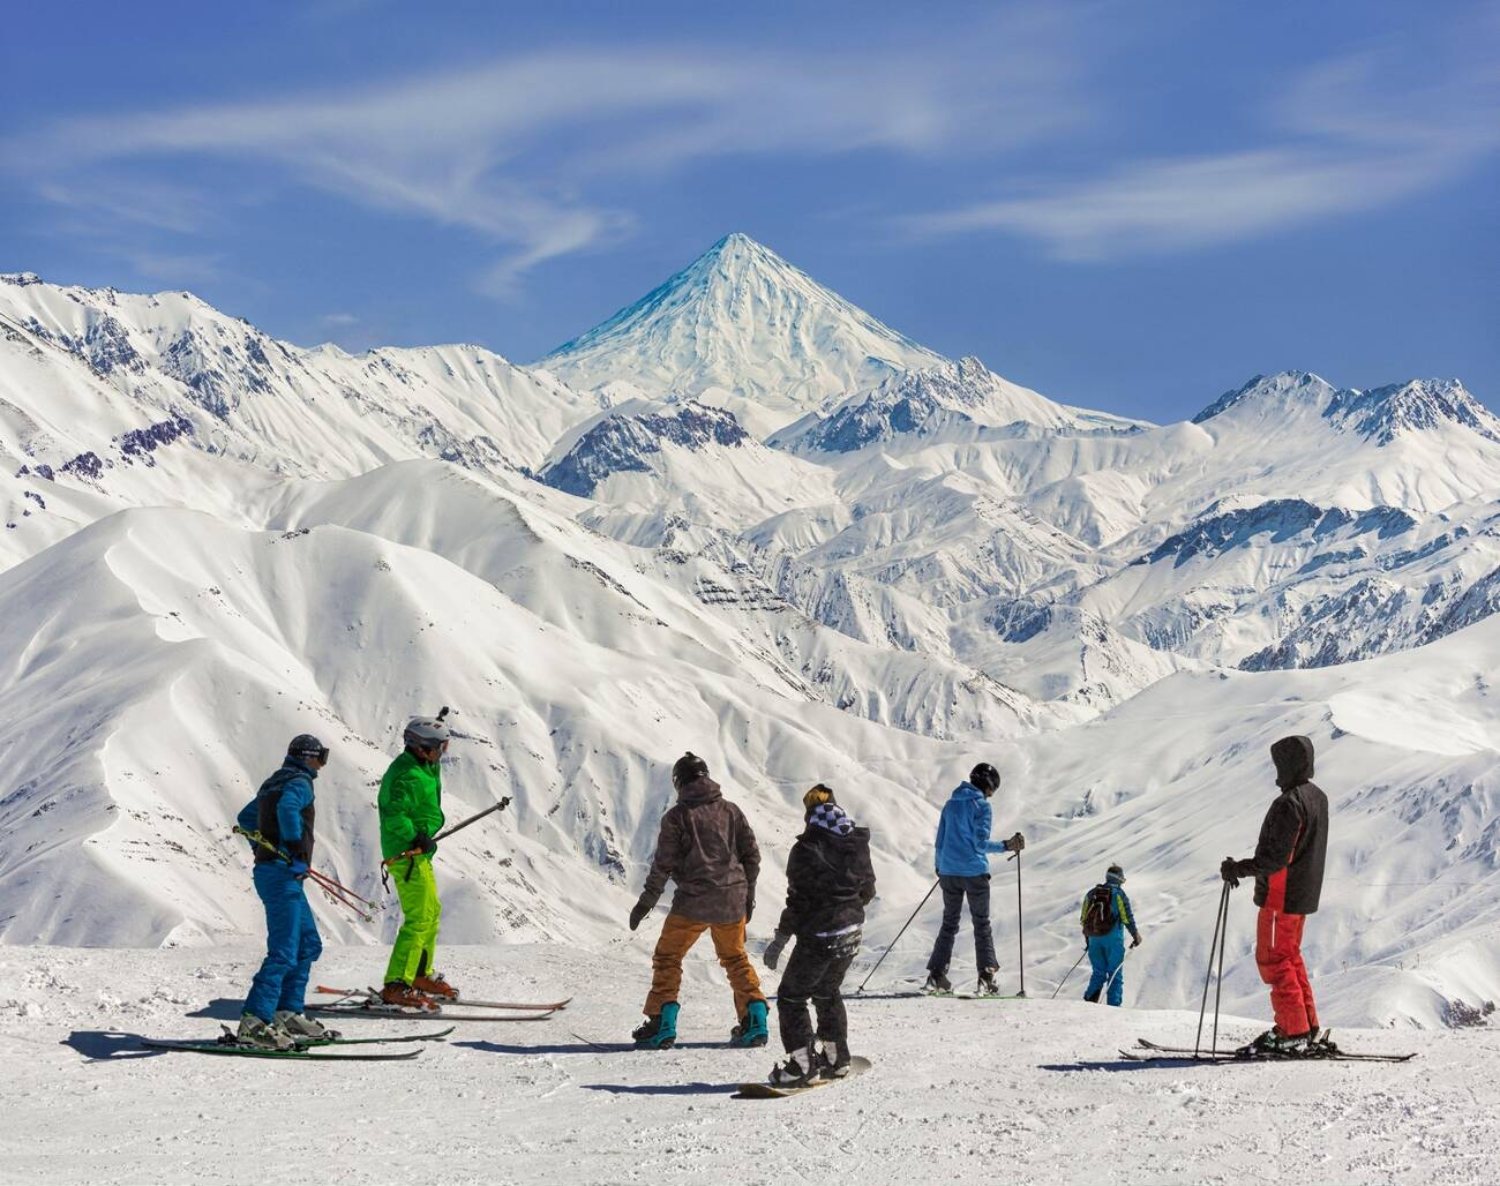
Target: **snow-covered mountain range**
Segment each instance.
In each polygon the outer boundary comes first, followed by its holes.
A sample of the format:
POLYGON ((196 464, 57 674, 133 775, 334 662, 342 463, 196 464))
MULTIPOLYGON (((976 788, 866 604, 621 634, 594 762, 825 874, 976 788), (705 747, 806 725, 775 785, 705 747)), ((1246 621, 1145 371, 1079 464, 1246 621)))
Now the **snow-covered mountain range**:
MULTIPOLYGON (((445 926, 453 940, 606 940, 638 888, 677 755, 704 752, 754 822, 767 855, 763 901, 775 898, 802 788, 822 778, 872 827, 882 892, 868 930, 883 942, 926 890, 936 807, 976 759, 994 760, 1008 779, 996 805, 1001 828, 1027 831, 1028 957, 1044 977, 1072 963, 1075 901, 1112 858, 1125 862, 1153 943, 1131 993, 1146 1004, 1185 1005, 1206 953, 1219 858, 1253 846, 1275 735, 1308 732, 1337 812, 1326 909, 1308 935, 1314 969, 1352 1018, 1439 1023, 1463 1002, 1500 997, 1494 931, 1500 808, 1500 618, 1500 422, 1455 379, 1410 380, 1359 392, 1297 370, 1252 378, 1183 423, 1159 426, 1061 404, 1002 378, 977 358, 945 359, 881 324, 744 235, 730 235, 643 299, 528 367, 470 345, 346 352, 285 344, 183 292, 142 295, 52 285, 27 272, 0 277, 0 631, 9 660, 0 671, 0 935, 7 943, 188 944, 256 933, 258 913, 228 821, 296 731, 319 732, 336 756, 319 788, 321 851, 333 872, 373 888, 375 784, 407 716, 451 704, 460 730, 446 781, 454 818, 509 793, 515 810, 444 847, 445 926)), ((387 931, 323 912, 337 937, 355 942, 387 931)), ((1252 966, 1235 972, 1236 992, 1259 992, 1252 966)))

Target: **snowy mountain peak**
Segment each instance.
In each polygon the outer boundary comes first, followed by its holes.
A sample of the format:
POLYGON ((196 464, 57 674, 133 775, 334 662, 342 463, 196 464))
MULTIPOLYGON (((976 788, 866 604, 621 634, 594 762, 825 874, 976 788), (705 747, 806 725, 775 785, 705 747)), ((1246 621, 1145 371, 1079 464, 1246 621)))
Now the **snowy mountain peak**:
POLYGON ((626 380, 650 397, 704 396, 730 407, 757 432, 770 430, 830 398, 873 386, 894 372, 935 365, 944 360, 827 289, 763 245, 738 232, 721 239, 695 261, 636 302, 537 362, 572 386, 593 390, 612 380, 626 380), (749 417, 736 401, 751 405, 749 417))
POLYGON ((15 273, 0 273, 0 282, 6 283, 20 287, 25 287, 42 283, 41 277, 35 272, 26 271, 15 273))
POLYGON ((1226 393, 1192 419, 1198 425, 1230 413, 1251 417, 1273 413, 1287 415, 1311 411, 1340 431, 1349 432, 1378 445, 1388 445, 1400 434, 1429 431, 1455 425, 1500 443, 1500 419, 1488 411, 1455 379, 1414 380, 1367 390, 1338 389, 1310 372, 1286 371, 1269 377, 1258 375, 1236 391, 1226 393))
POLYGON ((592 497, 599 483, 616 473, 629 472, 650 473, 653 467, 647 458, 662 451, 665 444, 697 452, 713 445, 733 447, 744 443, 750 438, 731 413, 689 400, 677 405, 654 405, 641 401, 610 410, 573 438, 565 452, 537 475, 546 484, 582 497, 592 497))
POLYGON ((945 361, 932 367, 891 376, 873 390, 850 397, 825 418, 812 414, 772 438, 772 444, 800 451, 844 453, 902 438, 925 440, 944 435, 971 438, 983 430, 1003 429, 1016 436, 1041 432, 1136 431, 1138 424, 1066 407, 994 374, 978 358, 967 356, 955 362, 945 361))
POLYGON ((1285 371, 1269 376, 1257 374, 1240 388, 1224 394, 1191 419, 1193 423, 1200 424, 1247 404, 1273 402, 1321 406, 1337 393, 1332 386, 1315 374, 1302 371, 1285 371))
POLYGON ((1455 379, 1409 381, 1360 392, 1355 390, 1338 392, 1327 413, 1330 419, 1348 424, 1363 436, 1381 445, 1388 444, 1400 433, 1425 431, 1451 424, 1459 425, 1500 444, 1500 419, 1486 409, 1455 379))

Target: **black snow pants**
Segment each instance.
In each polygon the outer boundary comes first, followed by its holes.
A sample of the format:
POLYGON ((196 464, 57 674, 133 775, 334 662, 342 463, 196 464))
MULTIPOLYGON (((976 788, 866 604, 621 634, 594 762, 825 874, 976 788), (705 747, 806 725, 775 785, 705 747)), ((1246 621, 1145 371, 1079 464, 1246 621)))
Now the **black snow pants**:
POLYGON ((791 1053, 809 1045, 814 1035, 809 1009, 809 999, 817 1011, 816 1036, 824 1042, 847 1043, 847 1018, 840 987, 861 943, 861 931, 856 930, 833 936, 798 936, 777 991, 778 1018, 783 1047, 791 1053))

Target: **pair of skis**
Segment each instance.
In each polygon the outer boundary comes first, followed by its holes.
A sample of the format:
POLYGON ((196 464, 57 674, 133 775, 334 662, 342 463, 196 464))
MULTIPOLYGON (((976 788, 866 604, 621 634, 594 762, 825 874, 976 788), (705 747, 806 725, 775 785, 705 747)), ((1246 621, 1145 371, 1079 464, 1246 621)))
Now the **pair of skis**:
POLYGON ((343 1053, 328 1049, 332 1047, 359 1046, 390 1043, 421 1043, 445 1040, 455 1027, 420 1034, 363 1038, 344 1038, 307 1039, 286 1050, 269 1049, 241 1043, 226 1025, 223 1035, 215 1041, 160 1039, 141 1039, 144 1048, 168 1051, 201 1053, 225 1056, 301 1060, 346 1061, 401 1061, 415 1058, 422 1052, 420 1047, 394 1052, 365 1052, 343 1053))
POLYGON ((1383 1062, 1405 1062, 1415 1057, 1417 1053, 1372 1053, 1343 1051, 1329 1044, 1324 1048, 1314 1047, 1304 1052, 1282 1052, 1253 1050, 1248 1047, 1216 1052, 1205 1050, 1195 1051, 1191 1048, 1166 1046, 1138 1037, 1136 1050, 1121 1050, 1120 1054, 1128 1060, 1146 1062, 1161 1061, 1223 1063, 1350 1061, 1383 1062))
POLYGON ((475 1022, 525 1022, 546 1020, 569 1004, 572 998, 551 1002, 510 1002, 461 999, 446 1005, 433 997, 434 1007, 429 1009, 386 1004, 381 998, 380 991, 374 988, 356 989, 318 986, 314 989, 318 993, 339 998, 328 1003, 308 1004, 308 1012, 341 1017, 390 1017, 475 1022))

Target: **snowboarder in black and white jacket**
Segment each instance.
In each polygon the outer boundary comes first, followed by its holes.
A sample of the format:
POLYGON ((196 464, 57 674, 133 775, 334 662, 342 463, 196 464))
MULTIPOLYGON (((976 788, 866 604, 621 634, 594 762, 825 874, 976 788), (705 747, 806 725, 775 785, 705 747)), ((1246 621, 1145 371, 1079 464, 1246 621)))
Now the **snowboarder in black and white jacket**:
POLYGON ((835 801, 833 791, 820 782, 803 796, 806 827, 793 846, 787 862, 787 899, 773 939, 763 955, 767 967, 774 969, 787 942, 795 935, 796 943, 778 988, 777 999, 781 1039, 789 1058, 771 1072, 770 1081, 778 1085, 801 1085, 820 1075, 835 1078, 847 1075, 850 1064, 846 1012, 841 992, 842 981, 861 943, 865 907, 875 896, 875 878, 869 850, 869 829, 857 825, 835 801), (817 1012, 816 1041, 809 1011, 809 999, 817 1012))

